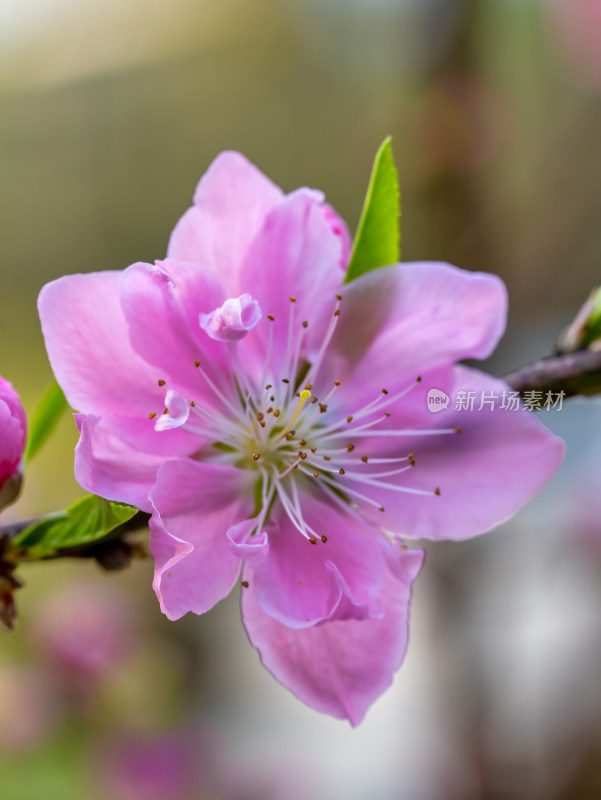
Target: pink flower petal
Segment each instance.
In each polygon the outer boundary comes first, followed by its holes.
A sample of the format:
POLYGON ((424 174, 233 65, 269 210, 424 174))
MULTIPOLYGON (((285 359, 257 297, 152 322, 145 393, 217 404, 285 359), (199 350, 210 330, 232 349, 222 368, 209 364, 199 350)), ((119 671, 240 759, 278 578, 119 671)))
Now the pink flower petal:
POLYGON ((42 327, 52 368, 71 406, 86 413, 100 416, 139 415, 140 419, 146 418, 151 411, 160 409, 164 392, 157 384, 157 372, 133 351, 130 344, 126 322, 119 300, 119 287, 122 273, 116 271, 67 276, 45 285, 40 293, 38 304, 42 327))
POLYGON ((305 627, 333 615, 376 616, 381 615, 380 591, 384 575, 384 561, 376 534, 359 523, 348 513, 309 497, 303 497, 301 502, 305 522, 316 535, 317 542, 313 545, 293 525, 285 512, 280 508, 274 511, 268 531, 269 548, 264 557, 252 561, 253 580, 258 602, 266 613, 290 627, 305 627), (350 598, 351 603, 339 608, 344 596, 350 598), (327 541, 323 542, 320 536, 325 536, 327 541))
POLYGON ((247 560, 264 557, 268 554, 269 542, 267 533, 263 530, 259 531, 255 531, 257 524, 257 518, 253 518, 245 520, 231 527, 227 532, 231 551, 237 555, 240 559, 247 560))
POLYGON ((339 237, 341 246, 340 265, 343 270, 347 268, 352 247, 352 240, 345 222, 338 214, 333 207, 328 204, 324 204, 324 215, 334 233, 339 237))
POLYGON ((200 314, 199 322, 201 327, 213 340, 230 342, 238 341, 246 336, 249 331, 256 326, 262 315, 259 305, 247 292, 236 298, 229 298, 218 308, 207 314, 200 314))
POLYGON ((421 569, 424 553, 419 550, 406 550, 400 557, 404 566, 396 571, 405 579, 401 580, 387 570, 381 596, 385 612, 383 617, 376 619, 328 621, 303 629, 292 629, 265 613, 259 604, 252 584, 242 591, 242 616, 250 641, 258 650, 263 664, 277 680, 289 689, 303 702, 319 711, 341 719, 348 719, 354 727, 360 723, 371 704, 390 686, 394 674, 403 661, 407 647, 409 608, 412 584, 421 569))
POLYGON ((152 506, 148 498, 149 493, 156 481, 156 475, 159 468, 164 461, 164 457, 149 454, 127 444, 107 428, 98 417, 81 415, 75 415, 80 432, 80 439, 75 451, 75 477, 79 484, 86 490, 109 499, 132 504, 148 512, 152 511, 152 506))
POLYGON ((189 612, 202 614, 229 593, 238 576, 241 562, 238 556, 231 552, 227 535, 228 529, 252 512, 252 487, 245 486, 245 473, 232 467, 195 462, 189 459, 179 459, 163 464, 158 473, 157 484, 150 494, 155 512, 151 520, 150 550, 155 560, 155 577, 153 585, 163 611, 169 619, 177 619, 189 612))
POLYGON ((183 397, 173 389, 168 389, 165 396, 165 408, 168 413, 164 413, 158 417, 155 423, 155 431, 161 431, 171 430, 183 426, 189 419, 191 407, 190 402, 183 397))
POLYGON ((249 249, 241 273, 241 284, 258 302, 264 315, 272 314, 275 318, 274 322, 263 321, 253 332, 253 340, 259 339, 259 349, 264 353, 268 350, 269 330, 273 326, 272 366, 276 372, 285 368, 287 351, 289 346, 289 320, 293 313, 291 350, 296 344, 299 336, 303 336, 301 353, 306 354, 317 349, 321 343, 335 307, 335 295, 339 290, 343 276, 340 267, 342 244, 340 236, 333 230, 324 210, 321 194, 307 189, 301 189, 289 195, 269 213, 261 230, 249 249), (303 322, 309 323, 306 329, 301 326, 303 322))
POLYGON ((165 389, 158 384, 162 376, 157 369, 147 363, 131 348, 126 320, 119 301, 121 272, 104 272, 64 277, 46 285, 39 295, 39 310, 50 361, 57 379, 71 406, 93 416, 103 418, 103 431, 110 431, 132 447, 147 452, 174 456, 191 453, 199 447, 199 438, 181 430, 162 433, 155 431, 151 415, 160 415, 163 411, 165 389))
MULTIPOLYGON (((387 436, 365 440, 364 445, 371 448, 370 455, 386 456, 409 452, 414 454, 416 464, 414 468, 387 481, 403 487, 431 492, 428 497, 374 487, 370 492, 386 509, 383 514, 365 504, 361 504, 366 514, 385 528, 405 537, 437 539, 465 539, 487 531, 509 519, 547 483, 559 467, 565 451, 564 443, 548 431, 531 412, 502 410, 498 406, 503 391, 510 391, 506 384, 477 371, 456 366, 450 382, 445 382, 445 371, 438 371, 434 384, 426 375, 414 392, 399 401, 390 418, 381 428, 386 431, 386 426, 413 429, 459 428, 461 433, 399 438, 387 436), (452 394, 456 390, 474 391, 479 399, 481 392, 494 392, 498 400, 496 410, 466 411, 455 412, 452 394), (426 394, 432 385, 451 396, 449 410, 434 414, 427 410, 426 394), (436 488, 440 488, 440 496, 433 494, 436 488)), ((365 492, 365 487, 347 475, 348 486, 365 492)))
POLYGON ((364 387, 369 391, 375 383, 392 391, 405 382, 437 366, 468 358, 482 359, 491 354, 504 330, 507 304, 506 291, 502 281, 494 275, 468 272, 444 263, 416 262, 377 269, 345 286, 342 293, 340 321, 328 355, 329 360, 322 372, 347 384, 351 380, 359 407, 365 397, 364 387))
POLYGON ((194 204, 177 223, 169 241, 168 256, 177 260, 197 263, 216 270, 229 296, 240 293, 238 275, 248 248, 263 224, 265 217, 283 198, 283 193, 254 166, 237 152, 223 152, 213 162, 199 183, 194 196, 194 204))
POLYGON ((203 267, 166 260, 153 265, 139 263, 131 266, 124 271, 121 283, 121 300, 131 342, 135 352, 148 363, 155 366, 154 381, 163 380, 191 399, 215 404, 215 396, 196 365, 216 380, 228 362, 229 356, 223 345, 210 339, 200 327, 198 314, 210 311, 222 302, 222 290, 214 274, 203 267))

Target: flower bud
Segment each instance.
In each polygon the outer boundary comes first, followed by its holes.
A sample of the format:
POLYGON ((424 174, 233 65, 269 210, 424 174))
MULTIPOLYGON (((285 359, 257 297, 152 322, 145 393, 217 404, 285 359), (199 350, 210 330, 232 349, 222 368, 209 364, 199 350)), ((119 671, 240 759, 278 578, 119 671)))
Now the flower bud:
POLYGON ((25 413, 17 393, 9 382, 0 377, 0 509, 14 501, 19 493, 21 485, 21 475, 20 466, 26 440, 27 423, 25 413))
POLYGON ((561 335, 556 347, 558 354, 565 354, 583 350, 597 351, 601 349, 601 288, 594 288, 591 293, 568 328, 561 335))

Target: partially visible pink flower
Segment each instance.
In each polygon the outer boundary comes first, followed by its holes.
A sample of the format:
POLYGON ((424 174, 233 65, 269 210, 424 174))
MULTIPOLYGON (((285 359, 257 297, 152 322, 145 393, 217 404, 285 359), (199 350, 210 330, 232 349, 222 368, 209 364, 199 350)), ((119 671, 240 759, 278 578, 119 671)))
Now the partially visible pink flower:
POLYGON ((11 384, 0 376, 0 508, 14 501, 19 493, 21 485, 21 477, 20 466, 25 446, 26 439, 27 425, 25 413, 17 393, 11 384))
POLYGON ((132 611, 126 597, 103 584, 86 581, 82 583, 69 583, 46 598, 44 604, 37 610, 33 623, 33 635, 36 646, 70 679, 85 680, 94 679, 122 662, 131 651, 134 624, 132 611))
POLYGON ((86 489, 151 511, 151 549, 155 559, 155 589, 165 615, 174 620, 188 612, 203 613, 230 592, 242 572, 242 611, 245 627, 265 666, 303 701, 325 713, 359 723, 370 705, 389 685, 406 652, 411 589, 423 563, 423 551, 405 547, 404 538, 461 539, 484 532, 509 518, 547 482, 561 461, 564 446, 527 411, 452 412, 432 416, 426 404, 427 389, 501 392, 507 386, 477 371, 454 365, 458 360, 488 357, 505 329, 506 291, 498 278, 437 263, 396 264, 376 270, 348 284, 343 284, 348 248, 347 229, 319 192, 302 188, 286 196, 238 153, 225 153, 218 157, 197 187, 193 205, 179 221, 170 239, 167 259, 154 265, 136 263, 124 271, 64 277, 43 288, 39 303, 43 330, 53 369, 77 415, 81 436, 76 452, 76 477, 86 489))

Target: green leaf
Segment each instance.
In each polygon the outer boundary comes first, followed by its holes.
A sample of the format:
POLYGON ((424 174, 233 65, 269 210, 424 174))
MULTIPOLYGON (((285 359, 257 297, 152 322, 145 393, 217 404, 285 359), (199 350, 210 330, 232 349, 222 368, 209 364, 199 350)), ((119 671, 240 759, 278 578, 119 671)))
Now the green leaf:
POLYGON ((376 155, 362 212, 355 238, 345 282, 350 282, 365 273, 376 268, 397 263, 400 259, 400 193, 397 172, 392 155, 391 138, 387 137, 380 147, 376 155))
POLYGON ((45 393, 37 407, 30 421, 29 434, 25 455, 27 461, 31 460, 45 443, 55 428, 68 405, 62 390, 54 380, 45 393))
POLYGON ((138 509, 132 506, 106 500, 95 495, 87 495, 74 503, 64 511, 34 523, 19 534, 12 542, 13 546, 27 548, 29 557, 37 559, 51 556, 60 551, 85 546, 104 538, 116 528, 129 520, 137 513, 138 509))

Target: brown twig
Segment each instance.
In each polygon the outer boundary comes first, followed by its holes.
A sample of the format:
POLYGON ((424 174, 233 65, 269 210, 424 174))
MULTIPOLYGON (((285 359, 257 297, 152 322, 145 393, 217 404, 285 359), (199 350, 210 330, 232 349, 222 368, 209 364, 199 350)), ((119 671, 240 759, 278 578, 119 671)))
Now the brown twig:
POLYGON ((557 393, 564 392, 564 398, 579 396, 591 396, 601 393, 601 351, 584 350, 572 353, 544 359, 505 375, 502 378, 516 391, 523 395, 529 391, 537 391, 557 393))

